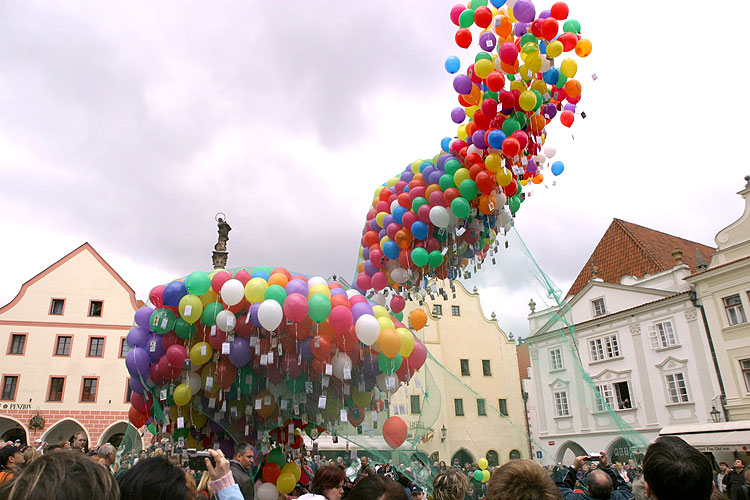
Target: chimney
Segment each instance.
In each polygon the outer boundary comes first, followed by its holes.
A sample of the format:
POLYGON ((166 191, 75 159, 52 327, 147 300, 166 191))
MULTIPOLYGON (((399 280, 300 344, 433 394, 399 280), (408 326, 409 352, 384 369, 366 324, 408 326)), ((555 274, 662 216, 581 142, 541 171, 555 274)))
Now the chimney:
POLYGON ((672 255, 676 263, 676 265, 680 265, 683 264, 683 252, 679 249, 677 248, 673 250, 672 255))
POLYGON ((704 257, 702 253, 696 247, 695 251, 696 255, 696 266, 698 270, 704 270, 708 267, 704 257))
POLYGON ((591 271, 591 278, 594 279, 595 279, 599 278, 598 273, 598 266, 594 264, 592 264, 590 269, 591 271))

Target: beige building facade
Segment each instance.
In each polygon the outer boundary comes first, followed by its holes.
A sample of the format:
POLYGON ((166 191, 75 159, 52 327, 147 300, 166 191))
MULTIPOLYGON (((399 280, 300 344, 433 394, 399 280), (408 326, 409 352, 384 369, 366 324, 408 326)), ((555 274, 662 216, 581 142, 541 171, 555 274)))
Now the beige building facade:
POLYGON ((84 430, 92 447, 116 439, 127 430, 129 405, 128 374, 124 361, 127 350, 125 339, 139 305, 133 290, 89 244, 85 243, 23 284, 17 296, 0 310, 0 418, 0 439, 31 443, 38 439, 51 443, 67 440, 77 431, 84 430))
POLYGON ((713 348, 723 384, 726 412, 730 421, 750 420, 750 323, 747 316, 750 311, 750 177, 746 177, 748 183, 739 194, 745 202, 744 211, 740 218, 717 234, 715 238, 717 250, 711 257, 708 267, 685 279, 695 288, 696 298, 711 334, 713 348))
POLYGON ((462 466, 466 463, 476 464, 480 458, 487 458, 491 465, 502 464, 513 458, 529 458, 529 448, 515 342, 500 328, 494 314, 489 318, 482 311, 478 291, 468 292, 459 281, 453 281, 453 290, 449 280, 431 283, 432 294, 425 294, 422 307, 412 293, 413 301, 408 301, 404 313, 406 322, 413 308, 423 307, 428 313, 428 324, 416 334, 423 341, 434 360, 428 359, 426 365, 392 397, 391 414, 398 412, 410 426, 410 432, 424 434, 419 446, 434 462, 445 461, 447 465, 457 460, 462 466))

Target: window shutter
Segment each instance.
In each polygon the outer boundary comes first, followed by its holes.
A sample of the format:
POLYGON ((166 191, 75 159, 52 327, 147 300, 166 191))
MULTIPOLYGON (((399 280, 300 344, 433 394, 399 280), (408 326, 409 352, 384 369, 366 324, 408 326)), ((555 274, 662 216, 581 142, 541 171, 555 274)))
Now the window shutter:
POLYGON ((659 346, 659 342, 655 326, 653 326, 653 325, 649 327, 649 340, 651 349, 657 349, 659 346))

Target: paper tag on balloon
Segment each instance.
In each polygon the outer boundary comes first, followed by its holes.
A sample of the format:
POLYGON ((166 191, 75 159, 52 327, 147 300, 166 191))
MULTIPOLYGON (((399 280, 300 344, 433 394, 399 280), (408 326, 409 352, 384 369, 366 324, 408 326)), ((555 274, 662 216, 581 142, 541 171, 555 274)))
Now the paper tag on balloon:
POLYGON ((278 356, 281 357, 283 352, 282 347, 283 347, 280 343, 277 348, 278 352, 278 356))
POLYGON ((348 422, 348 415, 346 410, 344 409, 343 408, 340 412, 340 418, 341 422, 348 422))
POLYGON ((306 381, 305 383, 305 387, 306 393, 311 394, 313 393, 313 382, 309 381, 306 381))
POLYGON ((200 350, 201 356, 206 356, 207 354, 207 346, 205 345, 201 345, 201 349, 200 350))
POLYGON ((229 315, 226 322, 229 330, 233 330, 235 328, 236 324, 236 317, 233 315, 229 315))
POLYGON ((216 336, 217 332, 216 325, 212 326, 210 332, 210 336, 216 336))
POLYGON ((188 317, 191 315, 192 311, 192 306, 190 305, 186 305, 184 309, 183 315, 188 317))
POLYGON ((318 408, 323 409, 327 408, 326 407, 326 397, 324 396, 320 396, 319 399, 318 404, 318 408))
POLYGON ((330 377, 326 376, 323 376, 322 379, 321 384, 323 388, 327 388, 329 385, 330 377))
POLYGON ((210 409, 214 409, 215 407, 216 399, 212 397, 208 401, 208 406, 210 409))
POLYGON ((300 408, 299 405, 295 405, 294 408, 294 414, 297 416, 299 416, 300 412, 300 408))
POLYGON ((390 390, 391 389, 395 389, 396 387, 396 378, 392 376, 390 376, 386 378, 386 389, 390 390))
POLYGON ((166 329, 168 325, 168 319, 166 318, 164 318, 161 323, 161 327, 162 329, 166 329))
POLYGON ((286 399, 282 399, 280 402, 280 409, 282 410, 286 410, 288 406, 288 403, 286 399))
POLYGON ((287 432, 290 436, 290 437, 294 435, 294 431, 295 427, 293 422, 288 425, 287 432))
POLYGON ((231 343, 232 342, 234 341, 236 337, 234 333, 229 333, 227 336, 227 341, 231 343))
POLYGON ((211 390, 211 389, 213 386, 213 377, 209 376, 207 378, 206 376, 205 386, 206 390, 211 390))
POLYGON ((333 371, 333 368, 331 364, 326 364, 325 367, 325 374, 329 376, 332 375, 333 371))
POLYGON ((269 365, 268 364, 268 355, 266 354, 262 354, 261 357, 260 365, 263 366, 269 365))
POLYGON ((346 380, 351 380, 351 368, 344 368, 343 371, 343 379, 346 380))
POLYGON ((368 435, 370 439, 374 438, 374 430, 370 430, 368 435))
POLYGON ((275 336, 273 336, 270 340, 270 344, 271 348, 275 348, 277 346, 278 342, 278 338, 275 336))
POLYGON ((160 400, 164 401, 165 400, 167 399, 167 389, 162 389, 160 392, 160 400))
POLYGON ((378 420, 378 415, 376 411, 372 411, 371 413, 371 417, 373 422, 377 422, 378 420))
POLYGON ((234 417, 237 418, 239 414, 238 410, 236 406, 234 406, 231 408, 231 412, 234 417))
POLYGON ((252 347, 256 346, 259 342, 259 341, 258 337, 250 337, 249 341, 249 345, 252 347))
POLYGON ((177 420, 177 428, 180 429, 184 428, 184 418, 182 417, 178 417, 177 420))
POLYGON ((346 383, 343 387, 343 395, 346 396, 350 395, 350 386, 347 384, 346 383))
POLYGON ((245 408, 245 415, 251 415, 252 413, 252 405, 248 404, 247 404, 245 408))
POLYGON ((245 427, 245 436, 249 436, 249 425, 246 424, 245 427))
POLYGON ((219 410, 223 413, 226 412, 227 404, 226 400, 222 402, 221 410, 219 410))
POLYGON ((245 318, 244 324, 249 324, 250 320, 250 314, 248 313, 245 318))
POLYGON ((162 425, 162 433, 166 433, 167 431, 167 425, 162 425))
POLYGON ((230 352, 230 343, 228 342, 224 342, 223 341, 221 350, 222 354, 224 354, 228 355, 230 352))
POLYGON ((262 399, 258 398, 260 399, 256 399, 255 404, 255 409, 258 410, 262 409, 262 399))
POLYGON ((274 362, 274 354, 271 350, 271 352, 269 352, 267 356, 267 360, 268 364, 273 364, 274 362))

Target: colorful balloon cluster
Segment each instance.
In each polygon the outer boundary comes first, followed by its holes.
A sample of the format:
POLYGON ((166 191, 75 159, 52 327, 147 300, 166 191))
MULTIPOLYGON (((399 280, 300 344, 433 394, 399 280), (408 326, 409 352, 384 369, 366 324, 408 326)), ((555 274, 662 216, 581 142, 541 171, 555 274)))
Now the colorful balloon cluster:
MULTIPOLYGON (((206 446, 229 437, 271 430, 271 436, 277 444, 294 450, 302 444, 301 431, 324 430, 309 422, 321 415, 324 422, 346 421, 358 427, 368 411, 383 411, 385 393, 392 393, 425 363, 427 352, 424 344, 402 323, 404 299, 391 301, 391 311, 353 290, 345 290, 338 282, 291 273, 282 268, 259 267, 196 273, 151 290, 149 306, 142 307, 135 313, 135 325, 125 339, 131 349, 126 358, 132 390, 130 420, 137 427, 153 424, 152 430, 160 433, 193 440, 193 445, 206 446), (277 426, 279 420, 293 419, 293 430, 277 426)), ((406 437, 404 421, 384 425, 388 445, 399 447, 406 437)), ((426 322, 425 312, 419 309, 411 315, 411 325, 421 328, 426 322)), ((282 472, 276 485, 282 493, 291 482, 282 472)))
MULTIPOLYGON (((460 124, 456 138, 443 138, 441 153, 430 159, 414 161, 401 173, 376 190, 362 234, 358 274, 355 285, 359 291, 410 288, 421 283, 424 277, 453 278, 474 259, 480 263, 486 258, 499 230, 510 227, 509 213, 515 215, 524 199, 524 185, 542 183, 545 162, 557 153, 553 147, 545 146, 546 126, 558 116, 563 125, 571 127, 581 95, 581 83, 576 80, 577 62, 564 55, 572 51, 584 58, 591 52, 591 43, 580 35, 580 22, 568 18, 568 6, 560 1, 537 16, 534 4, 530 0, 504 1, 473 0, 467 5, 456 5, 450 12, 451 19, 459 28, 455 40, 460 47, 468 48, 473 40, 470 28, 475 25, 481 30, 478 40, 480 51, 464 74, 457 74, 452 82, 460 104, 450 113, 453 121, 460 124), (555 64, 560 56, 565 57, 557 68, 555 64)), ((457 73, 461 67, 459 57, 450 56, 444 66, 449 73, 457 73)), ((563 162, 555 161, 550 168, 553 175, 560 175, 564 169, 563 162)))

